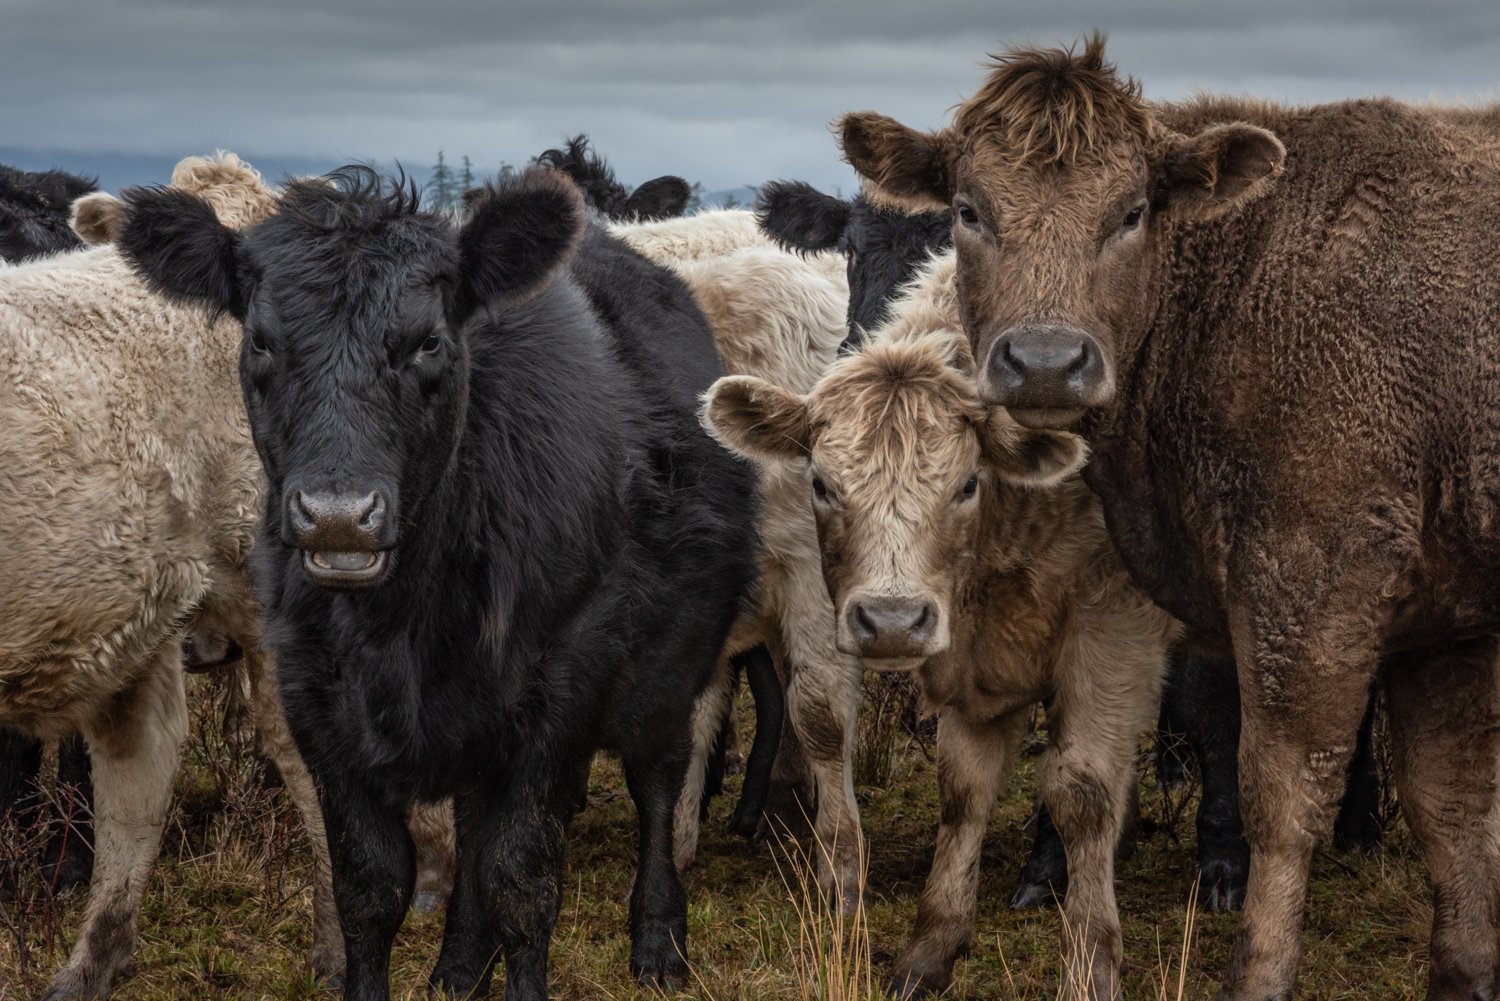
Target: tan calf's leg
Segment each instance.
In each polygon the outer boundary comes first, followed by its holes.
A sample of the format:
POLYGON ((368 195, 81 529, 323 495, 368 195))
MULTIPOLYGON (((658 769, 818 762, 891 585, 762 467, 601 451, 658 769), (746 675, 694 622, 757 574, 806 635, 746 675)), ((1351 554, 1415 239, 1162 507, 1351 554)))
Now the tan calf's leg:
POLYGON ((80 935, 63 969, 54 977, 44 1000, 104 997, 115 981, 127 972, 136 938, 136 924, 142 896, 157 856, 187 726, 180 643, 174 638, 145 670, 136 686, 116 697, 109 709, 85 728, 95 792, 95 867, 80 935))
POLYGON ((1497 711, 1496 640, 1487 638, 1442 653, 1391 658, 1384 675, 1396 761, 1395 775, 1403 814, 1422 847, 1434 886, 1434 907, 1428 997, 1434 1001, 1464 1001, 1493 997, 1495 986, 1497 912, 1500 908, 1496 846, 1488 829, 1496 807, 1496 755, 1500 748, 1500 715, 1497 711))
POLYGON ((1050 745, 1038 767, 1039 788, 1066 850, 1069 888, 1062 908, 1066 997, 1111 1000, 1119 996, 1123 948, 1114 885, 1116 855, 1137 781, 1135 765, 1139 735, 1150 727, 1158 702, 1164 662, 1159 646, 1134 648, 1122 641, 1130 634, 1112 626, 1107 629, 1077 629, 1064 652, 1058 690, 1049 711, 1050 745))
POLYGON ((938 728, 938 774, 941 816, 932 868, 923 890, 913 937, 895 963, 892 987, 898 998, 913 998, 947 989, 955 961, 968 947, 973 929, 982 842, 997 798, 1004 785, 1027 727, 1029 711, 1012 712, 995 721, 971 722, 951 707, 940 710, 938 728))
POLYGON ((255 716, 263 747, 277 767, 286 788, 303 822, 314 860, 313 932, 308 965, 320 981, 340 983, 345 969, 344 944, 332 891, 332 871, 328 843, 316 787, 298 751, 285 719, 274 674, 274 657, 261 647, 244 643, 255 716))
POLYGON ((685 872, 694 861, 701 830, 701 812, 707 767, 721 722, 727 715, 732 717, 730 701, 732 677, 728 657, 722 655, 716 664, 711 679, 695 703, 692 721, 692 735, 693 745, 686 776, 675 807, 673 826, 674 836, 673 854, 675 866, 679 874, 685 872))

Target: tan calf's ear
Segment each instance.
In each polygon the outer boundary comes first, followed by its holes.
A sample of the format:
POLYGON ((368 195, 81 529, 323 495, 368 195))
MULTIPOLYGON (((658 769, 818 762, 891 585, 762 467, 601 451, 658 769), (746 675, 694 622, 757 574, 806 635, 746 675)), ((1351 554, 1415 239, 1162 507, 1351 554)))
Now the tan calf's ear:
POLYGON ((868 111, 846 114, 835 123, 845 160, 868 182, 867 193, 876 200, 910 212, 941 211, 950 209, 953 195, 951 188, 951 138, 947 132, 925 133, 908 127, 884 115, 868 111))
POLYGON ((800 397, 761 379, 749 376, 729 376, 720 379, 704 394, 701 421, 709 433, 728 449, 754 461, 788 460, 807 456, 810 440, 810 430, 806 402, 800 397))
POLYGON ((1046 487, 1054 485, 1076 473, 1086 464, 1088 456, 1087 446, 1081 437, 1064 431, 1033 430, 1021 427, 1001 408, 991 408, 983 425, 978 429, 982 455, 1003 481, 1025 486, 1046 487))
POLYGON ((1211 127, 1194 136, 1178 136, 1169 141, 1157 190, 1157 201, 1165 211, 1178 218, 1200 220, 1212 218, 1264 192, 1283 169, 1286 151, 1279 139, 1267 130, 1242 122, 1211 127))
POLYGON ((128 214, 126 204, 106 192, 94 192, 80 197, 72 202, 70 225, 74 232, 85 244, 93 245, 117 241, 126 223, 128 214))

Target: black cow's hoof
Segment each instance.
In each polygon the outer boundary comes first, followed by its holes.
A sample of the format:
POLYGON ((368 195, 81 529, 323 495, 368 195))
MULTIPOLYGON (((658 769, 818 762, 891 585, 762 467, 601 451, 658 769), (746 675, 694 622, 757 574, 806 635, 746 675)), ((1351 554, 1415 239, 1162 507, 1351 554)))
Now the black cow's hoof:
POLYGON ((752 815, 748 811, 744 813, 737 809, 731 817, 728 824, 729 833, 751 841, 763 839, 765 835, 765 829, 760 816, 752 815))
POLYGON ((1248 878, 1248 863, 1241 863, 1236 860, 1216 859, 1202 865, 1200 873, 1199 906, 1204 910, 1215 913, 1237 911, 1243 906, 1248 878))
POLYGON ((1035 881, 1022 879, 1010 897, 1009 906, 1014 910, 1021 911, 1053 906, 1061 901, 1066 892, 1058 893, 1048 880, 1035 881))
POLYGON ((689 973, 684 950, 678 946, 678 939, 665 924, 653 928, 643 926, 633 945, 630 963, 631 976, 642 986, 665 991, 677 990, 687 985, 689 973))
POLYGON ((1158 788, 1174 793, 1181 793, 1188 785, 1188 768, 1185 756, 1186 751, 1180 747, 1163 742, 1158 744, 1155 764, 1156 784, 1158 788))
POLYGON ((1377 817, 1369 816, 1356 821, 1341 822, 1335 827, 1334 836, 1335 848, 1344 853, 1372 856, 1379 854, 1382 847, 1383 831, 1377 817))

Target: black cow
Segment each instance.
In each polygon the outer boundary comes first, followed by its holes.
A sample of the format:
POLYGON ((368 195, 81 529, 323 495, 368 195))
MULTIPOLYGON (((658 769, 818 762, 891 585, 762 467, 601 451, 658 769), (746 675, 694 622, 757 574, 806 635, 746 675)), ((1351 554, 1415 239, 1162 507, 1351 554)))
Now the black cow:
POLYGON ((618 750, 640 819, 640 869, 630 901, 631 971, 645 983, 679 983, 685 976, 685 896, 672 860, 672 819, 690 751, 690 717, 755 573, 753 474, 709 439, 697 423, 697 398, 720 373, 713 335, 684 284, 590 223, 578 188, 556 171, 534 170, 493 187, 460 230, 443 216, 420 211, 416 191, 354 166, 321 181, 291 183, 277 215, 239 236, 220 225, 201 201, 170 191, 135 191, 121 247, 154 286, 243 320, 241 377, 253 435, 270 487, 253 561, 289 724, 322 795, 347 954, 346 997, 387 999, 389 950, 412 893, 413 849, 402 819, 405 804, 454 796, 459 864, 433 987, 454 996, 485 995, 498 952, 504 952, 511 1001, 546 997, 546 954, 560 903, 565 828, 581 800, 595 747, 618 750))
MULTIPOLYGON (((1180 782, 1183 744, 1197 758, 1202 792, 1196 821, 1203 902, 1211 910, 1235 909, 1243 902, 1250 856, 1243 833, 1238 794, 1239 693, 1233 661, 1178 652, 1172 655, 1159 724, 1158 768, 1164 782, 1180 782)), ((843 349, 856 350, 868 332, 888 320, 888 306, 930 255, 952 247, 951 212, 909 214, 873 203, 863 193, 851 200, 824 194, 803 182, 775 181, 764 186, 756 204, 761 230, 788 250, 801 253, 838 251, 847 258, 850 291, 849 330, 843 349)), ((1381 844, 1380 785, 1372 744, 1375 693, 1371 693, 1335 830, 1335 844, 1344 851, 1377 852, 1381 844)), ((1035 840, 1010 902, 1018 909, 1049 905, 1067 889, 1065 848, 1044 805, 1038 808, 1035 840)))
POLYGON ((762 187, 755 209, 762 230, 786 249, 801 253, 836 251, 844 255, 848 263, 849 307, 848 334, 840 350, 855 350, 863 343, 865 332, 880 327, 888 318, 888 307, 899 288, 913 277, 917 269, 935 252, 952 246, 951 212, 908 214, 873 203, 863 193, 851 200, 828 195, 801 181, 772 181, 762 187))
POLYGON ((610 167, 590 147, 587 136, 580 134, 565 141, 562 147, 547 150, 536 158, 536 163, 561 171, 572 179, 582 191, 589 205, 610 221, 646 221, 673 218, 683 215, 691 198, 691 189, 687 181, 675 175, 665 175, 644 182, 632 191, 619 182, 610 167))
MULTIPOLYGON (((11 263, 68 251, 82 245, 68 224, 72 200, 98 189, 94 181, 58 170, 30 172, 0 164, 0 261, 11 263)), ((79 735, 60 743, 58 766, 58 801, 53 804, 57 827, 44 848, 42 877, 54 892, 60 892, 89 881, 93 864, 91 809, 92 791, 87 746, 79 735)), ((0 729, 0 816, 9 814, 15 824, 25 828, 42 820, 48 811, 35 794, 42 753, 41 743, 17 732, 0 729)))

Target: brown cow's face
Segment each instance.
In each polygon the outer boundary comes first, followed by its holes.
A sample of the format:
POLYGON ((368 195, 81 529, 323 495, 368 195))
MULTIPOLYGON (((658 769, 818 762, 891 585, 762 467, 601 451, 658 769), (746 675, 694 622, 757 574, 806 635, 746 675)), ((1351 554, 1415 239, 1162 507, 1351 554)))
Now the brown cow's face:
POLYGON ((1006 406, 1021 423, 1034 428, 1068 428, 1085 412, 1113 402, 1119 365, 1136 348, 1146 323, 1158 228, 1167 217, 1209 220, 1263 190, 1281 166, 1285 151, 1272 133, 1245 123, 1219 124, 1190 137, 1164 129, 1132 80, 1119 77, 1103 58, 1103 40, 1096 37, 1082 50, 1021 50, 1001 57, 982 89, 958 110, 951 128, 935 133, 918 132, 871 111, 848 115, 840 123, 845 157, 870 182, 873 195, 913 210, 952 207, 962 314, 978 364, 978 387, 985 401, 1006 406))
POLYGON ((913 342, 875 345, 837 365, 805 400, 745 377, 721 380, 710 393, 704 420, 723 443, 755 459, 798 462, 803 466, 816 522, 825 580, 836 611, 836 637, 839 648, 879 670, 908 670, 948 648, 956 587, 970 576, 976 554, 984 495, 1007 481, 1032 485, 1052 483, 1076 471, 1085 457, 1081 443, 1072 435, 1025 430, 999 410, 981 406, 967 371, 953 365, 960 335, 947 333, 913 342))
POLYGON ((1075 165, 1033 164, 989 144, 961 157, 954 170, 955 241, 963 318, 978 365, 978 386, 983 399, 1008 406, 1016 420, 1034 427, 1068 427, 1088 409, 1108 404, 1114 394, 1120 337, 1143 296, 1148 272, 1151 170, 1144 151, 1120 142, 1103 155, 1075 165))

